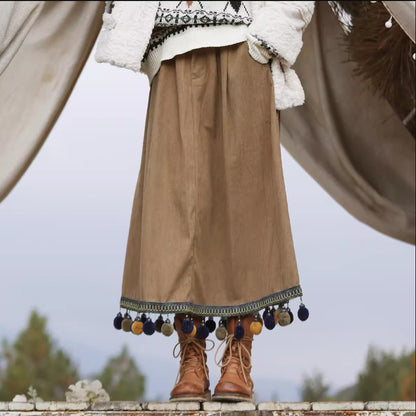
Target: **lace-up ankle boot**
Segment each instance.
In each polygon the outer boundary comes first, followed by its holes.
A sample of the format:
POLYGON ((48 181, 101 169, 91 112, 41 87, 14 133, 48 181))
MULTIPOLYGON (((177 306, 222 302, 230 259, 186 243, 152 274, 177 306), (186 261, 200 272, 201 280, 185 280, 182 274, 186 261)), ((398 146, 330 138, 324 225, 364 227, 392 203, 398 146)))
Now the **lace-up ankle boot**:
POLYGON ((221 367, 221 377, 214 391, 213 400, 224 401, 247 401, 254 402, 253 382, 250 376, 251 367, 251 354, 253 335, 250 330, 250 325, 254 318, 251 314, 241 318, 240 325, 238 318, 234 317, 228 318, 227 323, 227 328, 228 334, 216 351, 216 356, 221 347, 225 342, 225 347, 223 355, 219 362, 216 360, 217 365, 221 367), (237 324, 239 327, 235 334, 237 324), (244 328, 244 334, 242 334, 242 328, 244 328))
POLYGON ((173 354, 175 358, 180 357, 180 365, 175 384, 170 396, 170 401, 202 401, 211 399, 211 394, 209 388, 209 374, 206 362, 206 351, 212 350, 214 345, 208 350, 206 346, 207 341, 213 344, 212 340, 199 339, 195 337, 195 331, 200 325, 202 321, 200 317, 192 317, 194 329, 188 334, 183 332, 182 324, 187 317, 183 314, 177 314, 174 320, 176 330, 178 334, 178 343, 174 346, 173 354), (179 352, 176 351, 179 346, 179 352))

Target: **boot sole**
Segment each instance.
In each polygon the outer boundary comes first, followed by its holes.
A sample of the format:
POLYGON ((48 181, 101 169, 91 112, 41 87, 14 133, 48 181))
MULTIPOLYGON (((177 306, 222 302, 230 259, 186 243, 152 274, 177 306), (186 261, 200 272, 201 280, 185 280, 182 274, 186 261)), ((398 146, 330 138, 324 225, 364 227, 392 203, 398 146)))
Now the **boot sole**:
POLYGON ((210 401, 211 399, 211 393, 209 389, 208 391, 203 393, 204 394, 184 395, 178 395, 174 396, 169 399, 170 402, 181 401, 210 401))
POLYGON ((232 393, 217 393, 212 396, 212 400, 215 401, 237 402, 239 402, 243 401, 254 403, 254 394, 250 396, 240 394, 232 393))

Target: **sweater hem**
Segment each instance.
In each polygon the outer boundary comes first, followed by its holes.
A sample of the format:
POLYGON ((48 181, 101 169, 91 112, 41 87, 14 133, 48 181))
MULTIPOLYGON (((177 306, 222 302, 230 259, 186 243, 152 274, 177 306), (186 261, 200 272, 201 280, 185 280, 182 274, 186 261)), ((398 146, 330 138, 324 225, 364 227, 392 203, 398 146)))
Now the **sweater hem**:
POLYGON ((171 59, 176 56, 187 52, 191 50, 206 47, 216 47, 225 46, 248 40, 246 34, 248 29, 248 25, 240 24, 238 25, 214 25, 199 27, 188 27, 185 31, 175 35, 165 40, 161 46, 151 51, 142 65, 140 71, 146 74, 149 80, 150 85, 154 77, 159 70, 162 61, 171 59))

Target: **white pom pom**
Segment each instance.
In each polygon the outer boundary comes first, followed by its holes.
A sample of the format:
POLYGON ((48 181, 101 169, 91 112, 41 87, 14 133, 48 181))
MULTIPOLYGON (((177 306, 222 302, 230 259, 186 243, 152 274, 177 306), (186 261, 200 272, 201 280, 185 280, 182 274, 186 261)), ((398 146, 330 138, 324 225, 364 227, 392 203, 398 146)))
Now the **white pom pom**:
POLYGON ((392 26, 392 15, 389 20, 385 22, 385 27, 387 28, 391 28, 392 26))
POLYGON ((416 61, 416 53, 413 53, 412 58, 412 59, 416 61))

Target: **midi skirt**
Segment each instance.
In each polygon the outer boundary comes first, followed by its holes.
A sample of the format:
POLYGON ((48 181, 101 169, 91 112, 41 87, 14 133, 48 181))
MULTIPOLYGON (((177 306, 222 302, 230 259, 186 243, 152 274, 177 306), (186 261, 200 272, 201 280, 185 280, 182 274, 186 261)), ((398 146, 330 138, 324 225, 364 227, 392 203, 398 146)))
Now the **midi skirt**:
POLYGON ((162 314, 187 313, 192 315, 229 317, 256 313, 265 308, 280 305, 302 295, 292 237, 282 168, 279 136, 280 114, 275 108, 273 83, 270 65, 256 62, 248 52, 248 45, 245 41, 233 45, 195 49, 163 62, 150 87, 139 176, 134 197, 126 255, 120 306, 128 311, 162 314))

